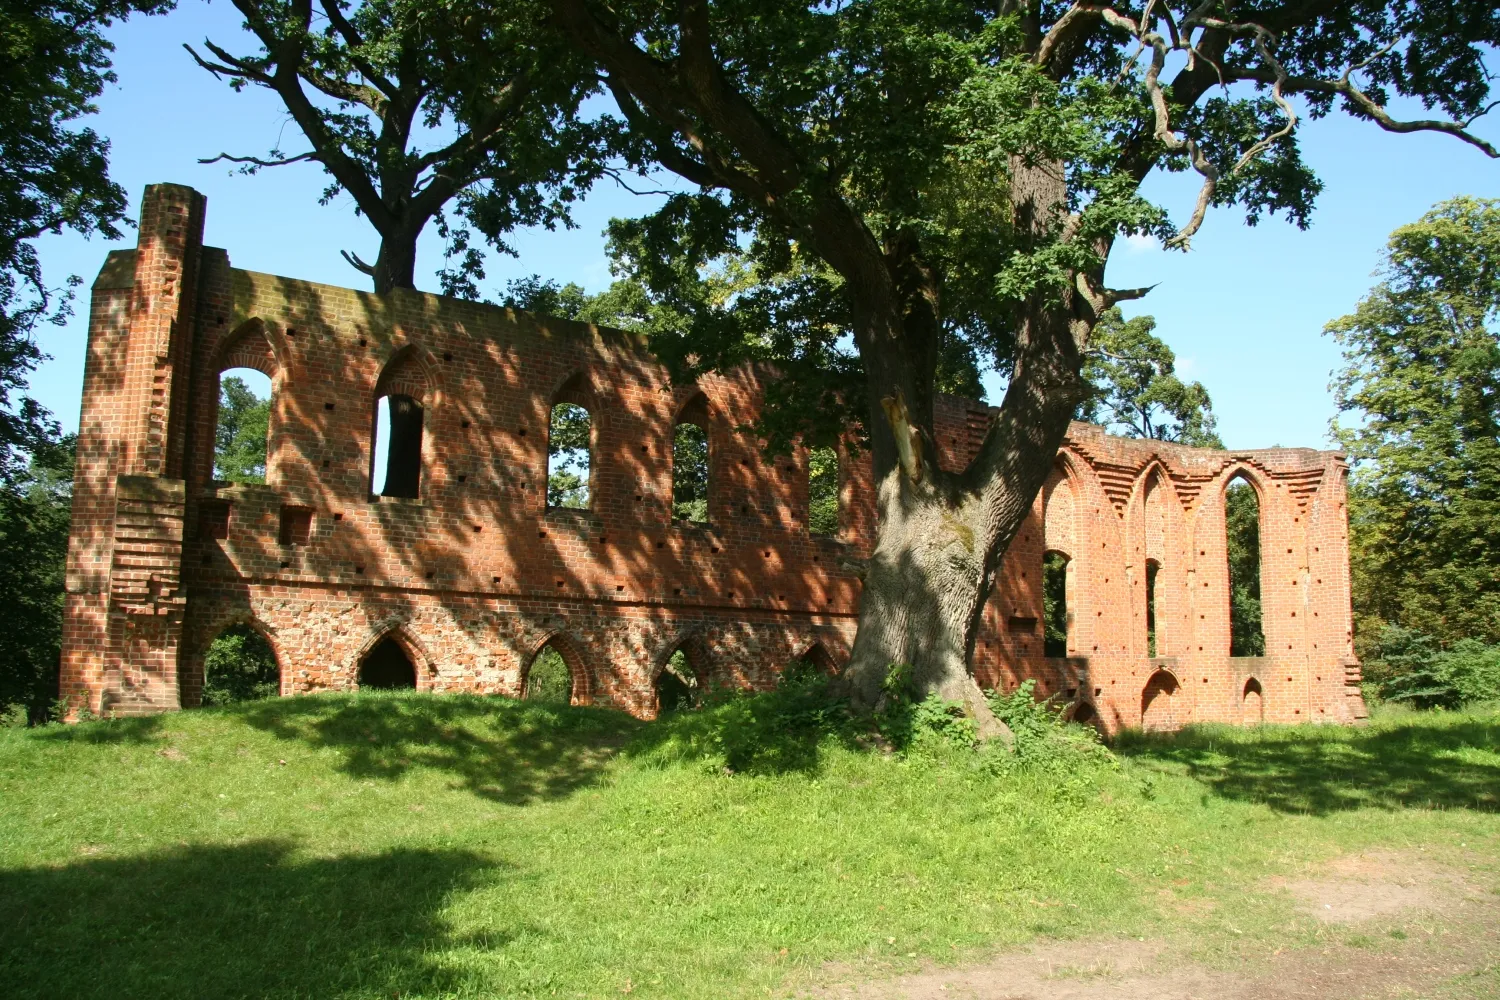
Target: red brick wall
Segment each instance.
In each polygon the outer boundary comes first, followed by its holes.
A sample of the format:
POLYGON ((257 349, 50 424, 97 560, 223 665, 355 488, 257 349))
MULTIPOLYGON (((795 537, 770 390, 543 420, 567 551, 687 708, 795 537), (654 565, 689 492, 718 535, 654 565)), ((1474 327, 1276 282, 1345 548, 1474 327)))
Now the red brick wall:
MULTIPOLYGON (((836 664, 846 659, 855 627, 860 585, 842 560, 867 555, 874 524, 869 460, 841 463, 841 532, 832 539, 808 534, 807 453, 768 460, 742 427, 754 421, 760 398, 759 373, 748 369, 676 388, 634 337, 617 331, 416 293, 371 294, 233 269, 222 249, 200 248, 202 200, 186 189, 157 185, 146 195, 142 250, 113 256, 96 284, 84 402, 65 652, 65 690, 100 711, 151 711, 198 703, 205 648, 229 624, 250 623, 269 639, 281 665, 283 694, 356 686, 360 659, 388 633, 412 656, 422 688, 519 694, 534 653, 551 641, 573 670, 575 698, 652 713, 654 676, 680 647, 703 683, 766 687, 787 662, 819 644, 836 664), (219 372, 242 365, 270 374, 274 393, 266 486, 226 486, 211 479, 219 372), (393 390, 424 402, 421 493, 417 500, 371 497, 375 399, 393 390), (590 511, 546 508, 548 414, 559 400, 584 404, 593 417, 590 511), (673 421, 688 407, 710 434, 710 525, 675 523, 670 516, 673 421), (280 527, 285 506, 313 511, 307 545, 282 544, 280 527), (141 495, 140 472, 164 480, 156 494, 121 507, 121 483, 141 495), (202 518, 204 504, 229 505, 227 537, 202 518), (131 366, 149 356, 149 389, 131 366)), ((1241 719, 1244 680, 1259 678, 1268 719, 1347 719, 1363 708, 1344 685, 1351 661, 1342 461, 1337 455, 1303 450, 1212 452, 1112 438, 1075 424, 1052 477, 1004 562, 974 655, 981 681, 1008 687, 1035 676, 1046 694, 1094 705, 1107 729, 1140 724, 1147 678, 1164 667, 1178 679, 1169 722, 1241 719), (1229 659, 1222 485, 1242 468, 1262 494, 1268 658, 1250 663, 1229 659), (1042 657, 1040 563, 1048 547, 1071 556, 1069 658, 1042 657), (1144 559, 1161 562, 1156 611, 1165 643, 1155 664, 1145 656, 1144 559)), ((944 397, 936 426, 941 462, 956 468, 977 450, 991 412, 981 404, 944 397)))

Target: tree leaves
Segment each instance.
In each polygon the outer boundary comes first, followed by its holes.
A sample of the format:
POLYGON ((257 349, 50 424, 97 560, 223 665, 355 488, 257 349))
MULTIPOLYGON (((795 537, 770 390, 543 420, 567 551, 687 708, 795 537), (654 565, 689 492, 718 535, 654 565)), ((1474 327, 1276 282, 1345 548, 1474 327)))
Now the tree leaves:
POLYGON ((1355 605, 1363 631, 1372 632, 1384 621, 1427 632, 1446 646, 1465 636, 1500 642, 1500 334, 1500 202, 1462 198, 1440 203, 1419 221, 1392 233, 1382 280, 1351 314, 1329 324, 1327 330, 1343 348, 1344 363, 1332 383, 1341 416, 1333 431, 1354 462, 1350 507, 1355 605))

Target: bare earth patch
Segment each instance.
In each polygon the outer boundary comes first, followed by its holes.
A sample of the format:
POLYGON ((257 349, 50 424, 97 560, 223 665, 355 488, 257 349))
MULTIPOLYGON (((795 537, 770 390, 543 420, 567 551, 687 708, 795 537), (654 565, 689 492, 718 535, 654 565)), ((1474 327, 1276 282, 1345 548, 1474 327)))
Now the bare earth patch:
POLYGON ((1384 937, 1319 949, 1281 950, 1228 970, 1205 967, 1187 958, 1180 942, 1117 940, 1048 943, 967 966, 931 969, 882 981, 853 981, 847 974, 830 976, 842 981, 809 992, 810 998, 871 1000, 1120 1000, 1290 1000, 1315 997, 1324 1000, 1429 996, 1434 986, 1500 962, 1500 897, 1471 885, 1461 875, 1410 855, 1376 854, 1346 857, 1324 868, 1320 879, 1274 880, 1271 886, 1291 892, 1306 913, 1329 924, 1349 924, 1398 915, 1422 917, 1422 929, 1402 939, 1384 937))
POLYGON ((1435 910, 1464 895, 1464 881, 1451 873, 1413 856, 1384 852, 1343 857, 1330 864, 1324 877, 1298 881, 1272 880, 1272 884, 1285 889, 1298 899, 1301 909, 1323 922, 1334 924, 1354 923, 1407 910, 1435 910))

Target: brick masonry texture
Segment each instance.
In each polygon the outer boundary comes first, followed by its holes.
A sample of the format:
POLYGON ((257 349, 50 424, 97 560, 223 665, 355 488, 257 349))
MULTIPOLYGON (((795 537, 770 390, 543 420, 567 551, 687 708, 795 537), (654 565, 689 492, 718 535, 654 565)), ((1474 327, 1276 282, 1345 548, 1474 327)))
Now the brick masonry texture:
MULTIPOLYGON (((868 556, 875 525, 868 457, 840 461, 840 530, 829 538, 808 533, 808 454, 767 459, 745 427, 756 415, 764 372, 746 369, 677 388, 636 337, 617 331, 409 291, 383 296, 231 268, 226 251, 202 246, 204 198, 185 186, 152 185, 143 202, 138 249, 111 253, 94 285, 67 576, 63 694, 98 714, 140 715, 199 703, 206 647, 229 625, 249 624, 269 639, 281 669, 281 694, 357 688, 361 659, 388 636, 408 654, 423 690, 521 694, 532 659, 549 642, 572 670, 574 700, 655 714, 654 679, 679 648, 702 683, 765 689, 799 656, 834 667, 846 661, 855 630, 861 585, 845 561, 868 556), (219 375, 240 366, 269 375, 273 391, 266 485, 230 485, 212 479, 219 375), (409 395, 424 407, 418 499, 371 496, 376 401, 387 392, 409 395), (556 402, 582 404, 592 416, 590 510, 546 507, 548 415, 556 402), (707 424, 710 448, 709 524, 678 523, 671 516, 673 427, 684 412, 707 424)), ((1106 727, 1172 728, 1193 721, 1351 721, 1364 715, 1352 645, 1343 457, 1304 448, 1225 452, 1109 437, 1092 425, 1073 424, 1052 474, 1005 559, 975 645, 974 668, 983 685, 1010 689, 1025 679, 1106 727), (1230 657, 1224 491, 1238 476, 1260 496, 1265 658, 1230 657), (1042 655, 1042 561, 1049 550, 1068 555, 1068 657, 1042 655), (1146 561, 1156 562, 1157 653, 1147 656, 1146 561)), ((982 403, 942 397, 936 426, 941 462, 955 469, 975 452, 993 412, 982 403)))

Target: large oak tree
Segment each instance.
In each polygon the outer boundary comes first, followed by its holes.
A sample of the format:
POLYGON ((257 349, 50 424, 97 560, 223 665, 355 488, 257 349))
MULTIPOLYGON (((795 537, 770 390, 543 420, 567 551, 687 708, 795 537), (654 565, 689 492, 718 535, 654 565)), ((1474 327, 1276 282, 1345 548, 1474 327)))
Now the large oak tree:
POLYGON ((1498 151, 1468 130, 1491 97, 1484 52, 1500 40, 1500 17, 1489 0, 1155 0, 1142 4, 1047 0, 555 0, 554 24, 603 71, 624 115, 659 164, 699 187, 616 235, 652 293, 692 319, 658 346, 683 374, 762 356, 784 371, 774 393, 768 428, 815 438, 853 410, 867 433, 878 480, 879 538, 866 568, 859 631, 845 677, 856 705, 876 703, 890 664, 909 663, 918 688, 965 702, 982 721, 988 714, 968 667, 977 625, 999 561, 1053 464, 1062 437, 1087 388, 1080 374, 1095 323, 1117 301, 1143 293, 1107 288, 1104 270, 1117 237, 1145 233, 1184 249, 1212 206, 1240 204, 1252 219, 1278 212, 1305 226, 1320 183, 1298 155, 1297 119, 1340 110, 1392 132, 1445 132, 1478 156, 1498 151), (1010 379, 1001 408, 972 464, 953 473, 937 466, 932 445, 934 399, 945 357, 966 353, 997 365, 1010 379), (746 249, 757 260, 758 291, 712 301, 702 296, 702 268, 746 249), (1201 190, 1180 224, 1141 194, 1141 182, 1156 169, 1197 172, 1201 190), (1428 107, 1430 117, 1409 122, 1389 110, 1397 96, 1428 107), (771 334, 750 335, 755 319, 784 320, 771 334))

